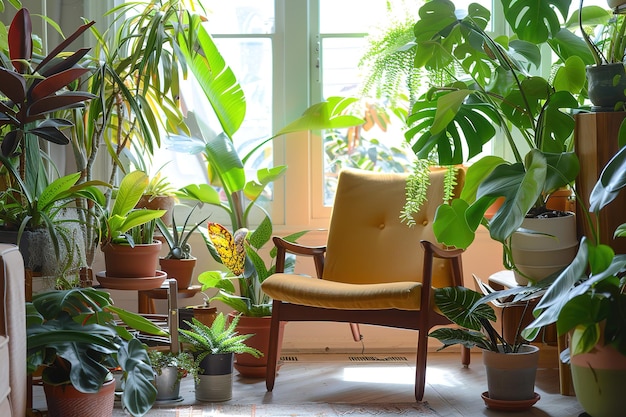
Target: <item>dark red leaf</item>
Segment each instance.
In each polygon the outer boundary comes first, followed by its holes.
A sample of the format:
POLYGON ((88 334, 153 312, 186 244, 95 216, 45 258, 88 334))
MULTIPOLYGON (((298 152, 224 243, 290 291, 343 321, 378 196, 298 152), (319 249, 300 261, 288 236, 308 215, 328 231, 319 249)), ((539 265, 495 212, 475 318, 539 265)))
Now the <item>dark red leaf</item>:
POLYGON ((39 72, 40 68, 43 68, 48 62, 54 58, 60 53, 75 40, 84 32, 96 22, 92 21, 88 23, 81 26, 73 33, 66 38, 45 57, 40 63, 37 67, 35 71, 39 72))
POLYGON ((89 71, 88 69, 79 67, 66 70, 51 76, 42 80, 32 88, 31 97, 33 102, 56 93, 58 91, 65 87, 78 78, 89 71))
POLYGON ((69 142, 69 138, 62 132, 58 128, 54 127, 40 127, 30 130, 29 132, 43 139, 59 145, 67 145, 69 142))
POLYGON ((16 14, 11 23, 8 34, 8 38, 10 58, 16 70, 20 73, 26 73, 28 69, 28 65, 21 60, 30 60, 32 56, 32 25, 29 11, 23 7, 16 14))
POLYGON ((14 103, 19 104, 24 102, 26 95, 26 82, 23 76, 13 71, 0 67, 0 91, 14 103))
POLYGON ((40 68, 40 73, 45 77, 61 72, 73 67, 75 65, 87 54, 90 48, 81 48, 75 52, 70 56, 66 58, 61 58, 57 57, 49 61, 48 65, 40 68))
POLYGON ((48 96, 36 101, 36 102, 29 106, 27 113, 29 120, 34 120, 38 116, 51 112, 67 108, 81 102, 91 99, 95 97, 93 94, 85 92, 68 92, 57 95, 48 96))
POLYGON ((2 154, 6 157, 10 157, 14 156, 17 149, 20 141, 23 136, 23 132, 20 130, 15 130, 7 133, 3 139, 1 145, 2 154))

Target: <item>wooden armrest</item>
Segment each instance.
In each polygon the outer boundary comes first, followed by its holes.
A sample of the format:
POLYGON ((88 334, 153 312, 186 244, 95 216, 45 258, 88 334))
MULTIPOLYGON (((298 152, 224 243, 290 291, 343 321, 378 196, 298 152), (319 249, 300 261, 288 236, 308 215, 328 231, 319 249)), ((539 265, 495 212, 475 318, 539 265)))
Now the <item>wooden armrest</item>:
POLYGON ((324 258, 326 250, 326 246, 307 246, 295 243, 289 242, 282 238, 278 237, 273 237, 273 241, 277 249, 276 264, 275 272, 280 273, 284 272, 285 264, 285 258, 287 253, 303 256, 312 257, 314 262, 318 279, 322 277, 324 264, 324 258))
POLYGON ((317 256, 325 253, 326 249, 326 246, 308 246, 300 244, 287 241, 280 237, 273 237, 273 241, 278 249, 284 249, 286 252, 291 253, 298 255, 311 256, 317 256))

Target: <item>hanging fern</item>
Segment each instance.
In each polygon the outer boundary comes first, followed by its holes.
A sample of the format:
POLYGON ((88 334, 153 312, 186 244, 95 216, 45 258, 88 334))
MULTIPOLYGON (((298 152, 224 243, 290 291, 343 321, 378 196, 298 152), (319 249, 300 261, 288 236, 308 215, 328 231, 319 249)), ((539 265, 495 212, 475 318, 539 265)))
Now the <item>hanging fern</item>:
MULTIPOLYGON (((412 173, 408 177, 406 183, 406 200, 400 215, 401 221, 411 227, 416 225, 414 215, 419 212, 421 208, 427 200, 427 192, 430 185, 430 176, 431 169, 434 164, 433 160, 423 159, 417 159, 414 164, 412 173)), ((456 172, 457 168, 453 166, 447 166, 444 178, 444 195, 441 203, 448 204, 454 196, 453 193, 457 184, 456 177, 456 172)))

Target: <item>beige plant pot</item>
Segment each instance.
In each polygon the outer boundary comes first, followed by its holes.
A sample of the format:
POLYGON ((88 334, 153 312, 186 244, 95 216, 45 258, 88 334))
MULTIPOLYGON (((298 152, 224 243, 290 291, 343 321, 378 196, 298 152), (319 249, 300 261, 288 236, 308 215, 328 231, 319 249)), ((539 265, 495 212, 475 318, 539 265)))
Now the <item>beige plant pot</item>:
POLYGON ((511 244, 513 261, 522 274, 515 272, 515 280, 520 285, 528 285, 528 277, 534 281, 539 281, 564 268, 574 259, 578 249, 578 242, 576 232, 576 217, 572 212, 569 216, 550 218, 526 218, 522 224, 522 228, 533 232, 517 232, 513 234, 511 244))
POLYGON ((626 4, 626 1, 622 0, 607 0, 607 4, 609 8, 614 9, 620 6, 621 5, 626 4))

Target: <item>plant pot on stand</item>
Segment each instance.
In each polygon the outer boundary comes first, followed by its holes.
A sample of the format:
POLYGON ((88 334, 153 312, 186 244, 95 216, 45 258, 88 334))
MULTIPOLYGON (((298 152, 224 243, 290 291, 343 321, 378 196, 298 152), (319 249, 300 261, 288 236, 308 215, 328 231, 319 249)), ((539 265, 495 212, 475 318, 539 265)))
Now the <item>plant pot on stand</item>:
POLYGON ((194 269, 198 258, 192 257, 188 259, 177 259, 159 258, 159 264, 162 270, 167 273, 168 277, 176 279, 178 288, 180 290, 184 290, 190 287, 193 276, 194 269))
POLYGON ((578 248, 578 241, 576 235, 576 220, 573 212, 565 216, 540 218, 525 218, 521 227, 527 231, 516 232, 512 235, 511 246, 513 261, 521 273, 515 272, 515 279, 518 284, 525 285, 529 282, 527 276, 534 281, 539 281, 569 265, 576 255, 578 248))
POLYGON ((162 243, 156 240, 151 244, 136 244, 132 247, 126 244, 115 244, 109 243, 103 246, 102 250, 104 254, 106 270, 98 273, 97 278, 100 283, 107 288, 133 290, 145 290, 159 288, 167 277, 166 273, 157 269, 159 254, 162 243))

